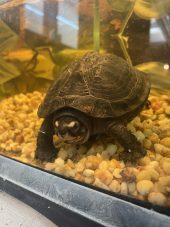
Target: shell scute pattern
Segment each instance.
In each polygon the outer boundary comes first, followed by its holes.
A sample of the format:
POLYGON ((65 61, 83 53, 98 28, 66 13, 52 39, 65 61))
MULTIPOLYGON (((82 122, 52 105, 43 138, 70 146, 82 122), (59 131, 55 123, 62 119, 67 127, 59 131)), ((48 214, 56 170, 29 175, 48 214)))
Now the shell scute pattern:
POLYGON ((64 107, 71 107, 95 117, 105 118, 108 117, 119 117, 135 111, 146 101, 150 88, 150 84, 146 74, 136 70, 128 65, 126 61, 114 55, 108 54, 100 55, 95 52, 89 52, 84 57, 77 61, 70 64, 53 84, 48 91, 43 103, 40 107, 38 112, 40 117, 44 117, 64 107))

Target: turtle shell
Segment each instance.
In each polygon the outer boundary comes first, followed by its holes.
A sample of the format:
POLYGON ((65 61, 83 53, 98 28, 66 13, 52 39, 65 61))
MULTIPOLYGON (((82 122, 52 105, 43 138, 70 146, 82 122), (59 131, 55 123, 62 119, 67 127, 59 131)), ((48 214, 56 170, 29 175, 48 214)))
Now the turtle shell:
POLYGON ((71 107, 94 117, 103 118, 111 117, 114 118, 121 117, 124 115, 131 114, 144 104, 147 99, 150 89, 150 83, 148 77, 148 75, 131 67, 126 61, 119 57, 111 54, 99 54, 95 52, 89 52, 82 57, 81 59, 70 64, 65 69, 54 82, 49 89, 42 104, 40 106, 38 112, 39 117, 45 117, 58 110, 65 107, 71 107))

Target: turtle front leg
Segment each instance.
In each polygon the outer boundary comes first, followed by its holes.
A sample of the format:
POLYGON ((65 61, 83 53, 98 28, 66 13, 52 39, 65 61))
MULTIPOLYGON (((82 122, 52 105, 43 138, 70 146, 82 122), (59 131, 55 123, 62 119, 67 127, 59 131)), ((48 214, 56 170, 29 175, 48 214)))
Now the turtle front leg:
POLYGON ((133 134, 129 131, 127 129, 124 125, 120 123, 121 124, 113 124, 109 125, 107 132, 108 135, 113 137, 114 136, 119 143, 124 147, 125 151, 120 156, 123 160, 128 161, 134 161, 142 157, 146 154, 146 150, 144 149, 142 145, 133 134))
POLYGON ((48 117, 44 120, 38 133, 37 142, 37 147, 35 153, 35 158, 38 159, 42 161, 53 161, 56 156, 57 152, 56 148, 54 147, 53 140, 54 131, 53 127, 52 116, 48 117))

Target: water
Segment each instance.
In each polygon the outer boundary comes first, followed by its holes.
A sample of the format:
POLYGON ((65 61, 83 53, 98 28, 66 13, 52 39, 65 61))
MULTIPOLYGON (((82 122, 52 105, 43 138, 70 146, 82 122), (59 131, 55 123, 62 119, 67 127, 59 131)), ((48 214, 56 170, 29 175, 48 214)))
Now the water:
POLYGON ((0 149, 3 154, 41 167, 105 189, 131 196, 160 205, 170 205, 169 191, 170 183, 170 107, 170 54, 170 32, 169 28, 170 20, 170 1, 135 0, 123 0, 119 1, 105 0, 74 0, 42 1, 38 0, 26 1, 14 0, 12 1, 1 1, 0 8, 0 96, 2 100, 0 104, 0 149), (149 108, 144 110, 128 125, 128 129, 134 134, 147 150, 147 155, 135 163, 125 163, 118 158, 123 149, 113 138, 100 138, 89 147, 83 146, 78 147, 59 143, 57 136, 54 141, 59 150, 58 157, 54 163, 41 163, 34 158, 38 130, 43 120, 37 118, 37 109, 42 100, 49 85, 59 74, 67 64, 80 57, 90 50, 113 53, 127 60, 129 64, 134 66, 138 69, 148 73, 152 84, 151 93, 149 97, 150 103, 149 108))

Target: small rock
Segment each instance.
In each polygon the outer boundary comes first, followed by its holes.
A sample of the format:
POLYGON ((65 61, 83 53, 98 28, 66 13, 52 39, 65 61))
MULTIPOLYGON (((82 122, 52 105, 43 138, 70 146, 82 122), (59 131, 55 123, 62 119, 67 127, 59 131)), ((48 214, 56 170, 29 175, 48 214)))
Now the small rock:
POLYGON ((152 204, 161 205, 159 206, 165 205, 166 201, 167 198, 161 193, 159 192, 151 192, 150 194, 149 192, 148 198, 149 202, 154 203, 152 204))
POLYGON ((114 168, 113 175, 114 177, 118 179, 122 178, 121 171, 122 173, 122 169, 116 168, 115 170, 114 168))
POLYGON ((120 193, 126 195, 128 194, 128 187, 126 182, 122 182, 120 188, 120 193))
POLYGON ((106 185, 109 185, 111 182, 113 178, 113 176, 108 170, 98 169, 97 169, 94 174, 95 178, 97 178, 103 183, 106 185))
POLYGON ((153 169, 146 169, 148 170, 143 170, 140 172, 139 173, 137 176, 137 180, 138 182, 142 180, 148 180, 157 181, 159 179, 159 175, 157 171, 153 169))
POLYGON ((154 186, 155 185, 151 182, 153 181, 147 180, 142 180, 137 183, 137 188, 138 192, 142 195, 148 195, 152 190, 154 186))
POLYGON ((162 167, 165 173, 169 175, 170 175, 170 162, 168 162, 164 161, 162 167))
POLYGON ((94 182, 94 186, 96 186, 100 188, 102 188, 106 190, 109 190, 109 187, 104 184, 104 183, 99 180, 101 179, 96 178, 94 182))
POLYGON ((170 115, 170 106, 167 106, 165 109, 165 113, 168 115, 170 115))
POLYGON ((93 177, 94 175, 94 171, 90 169, 86 169, 83 171, 83 175, 86 177, 93 177))
POLYGON ((53 171, 54 170, 56 166, 55 163, 49 163, 51 162, 47 163, 45 166, 45 169, 49 171, 53 171))
POLYGON ((161 140, 160 141, 161 144, 169 148, 170 148, 170 137, 166 137, 161 140))
POLYGON ((114 192, 119 193, 120 191, 120 187, 121 189, 120 183, 116 180, 112 180, 111 185, 110 183, 109 188, 114 192))

